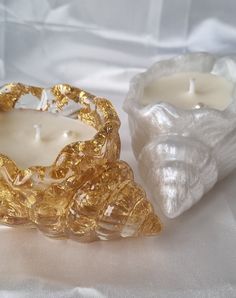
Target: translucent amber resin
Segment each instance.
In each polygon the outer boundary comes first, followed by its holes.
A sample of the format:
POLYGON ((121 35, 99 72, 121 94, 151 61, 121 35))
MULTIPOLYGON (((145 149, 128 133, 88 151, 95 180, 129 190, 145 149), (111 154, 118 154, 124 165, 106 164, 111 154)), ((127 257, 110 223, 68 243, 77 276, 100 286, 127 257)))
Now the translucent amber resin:
POLYGON ((27 225, 31 227, 37 227, 47 235, 55 238, 67 237, 86 242, 97 240, 106 240, 124 237, 133 237, 141 235, 155 235, 162 229, 158 217, 154 214, 152 206, 147 200, 144 191, 134 182, 132 170, 125 162, 118 160, 120 152, 120 141, 118 132, 120 125, 119 119, 112 105, 108 100, 94 96, 78 88, 60 84, 49 89, 27 86, 19 84, 8 84, 0 89, 0 111, 8 111, 14 108, 30 108, 57 113, 74 118, 78 118, 97 129, 97 133, 93 139, 86 141, 80 141, 66 146, 60 153, 53 164, 48 167, 37 166, 22 170, 7 156, 0 154, 0 223, 10 225, 27 225), (34 103, 27 97, 30 93, 36 99, 34 103))

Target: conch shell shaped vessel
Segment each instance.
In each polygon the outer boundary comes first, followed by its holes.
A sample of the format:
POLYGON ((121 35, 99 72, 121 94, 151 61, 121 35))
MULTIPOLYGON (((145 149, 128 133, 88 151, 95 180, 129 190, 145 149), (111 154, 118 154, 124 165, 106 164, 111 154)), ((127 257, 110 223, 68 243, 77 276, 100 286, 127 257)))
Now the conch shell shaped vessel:
POLYGON ((154 79, 180 72, 207 72, 224 77, 236 84, 236 64, 235 59, 228 57, 217 58, 207 53, 196 53, 181 56, 164 61, 158 62, 145 72, 134 77, 130 85, 130 89, 124 104, 124 109, 128 113, 134 153, 138 161, 141 176, 152 193, 153 200, 161 207, 165 215, 170 218, 177 217, 201 199, 215 184, 219 180, 225 177, 236 168, 236 90, 234 85, 231 102, 225 110, 221 111, 203 105, 187 110, 175 107, 156 98, 156 102, 143 106, 141 102, 145 87, 154 79))
POLYGON ((146 198, 144 191, 134 182, 132 170, 125 162, 119 160, 120 148, 120 140, 118 132, 120 125, 119 119, 112 105, 108 100, 94 96, 80 89, 64 84, 56 85, 48 89, 11 83, 4 86, 0 89, 0 110, 6 112, 14 108, 33 108, 61 114, 68 117, 79 118, 96 129, 97 133, 93 139, 85 141, 81 141, 70 144, 61 151, 52 165, 47 167, 37 166, 22 170, 7 156, 0 154, 0 223, 14 226, 19 225, 25 225, 38 228, 49 236, 58 238, 67 237, 86 242, 97 240, 106 240, 124 237, 133 237, 141 235, 155 235, 162 229, 159 219, 154 213, 151 205, 146 198), (26 94, 30 94, 38 100, 27 102, 26 94))

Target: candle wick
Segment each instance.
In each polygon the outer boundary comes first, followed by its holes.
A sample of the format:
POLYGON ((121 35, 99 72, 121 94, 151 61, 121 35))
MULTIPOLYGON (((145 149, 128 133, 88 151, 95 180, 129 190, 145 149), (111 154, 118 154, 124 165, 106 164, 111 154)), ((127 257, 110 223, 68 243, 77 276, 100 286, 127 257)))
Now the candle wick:
POLYGON ((195 94, 196 90, 196 79, 192 78, 189 80, 189 91, 188 89, 189 94, 195 94))
POLYGON ((37 142, 41 140, 41 125, 37 124, 36 124, 33 126, 35 130, 35 141, 37 142))
POLYGON ((63 137, 66 138, 76 138, 77 135, 76 132, 69 130, 65 130, 63 133, 63 137))
POLYGON ((69 137, 70 133, 70 131, 69 130, 65 130, 63 134, 64 137, 67 138, 69 137))

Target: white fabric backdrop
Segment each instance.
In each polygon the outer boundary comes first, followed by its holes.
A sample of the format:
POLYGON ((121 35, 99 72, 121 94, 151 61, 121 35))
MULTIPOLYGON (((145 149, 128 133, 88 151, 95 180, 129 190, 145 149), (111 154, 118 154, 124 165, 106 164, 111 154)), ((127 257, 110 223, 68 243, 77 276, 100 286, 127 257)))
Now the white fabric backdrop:
MULTIPOLYGON (((0 84, 11 81, 18 81, 45 86, 61 82, 66 82, 79 86, 97 94, 110 98, 118 110, 121 120, 122 157, 133 167, 137 180, 140 181, 131 149, 126 115, 121 108, 130 78, 147 67, 153 62, 168 56, 189 51, 208 51, 221 54, 234 54, 236 47, 236 2, 232 0, 115 0, 86 1, 52 0, 0 0, 0 84)), ((178 219, 170 221, 163 219, 166 225, 164 232, 156 238, 94 243, 87 245, 69 241, 57 241, 46 238, 38 232, 21 229, 17 230, 5 227, 0 227, 0 297, 161 297, 236 297, 236 195, 235 172, 211 191, 200 203, 178 219)))

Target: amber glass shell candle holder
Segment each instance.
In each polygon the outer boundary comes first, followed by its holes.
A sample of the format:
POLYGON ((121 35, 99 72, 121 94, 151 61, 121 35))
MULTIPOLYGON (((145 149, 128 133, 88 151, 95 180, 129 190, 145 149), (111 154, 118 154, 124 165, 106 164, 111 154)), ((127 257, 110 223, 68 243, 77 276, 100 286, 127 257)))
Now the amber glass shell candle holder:
POLYGON ((156 235, 161 229, 160 222, 151 205, 146 198, 145 192, 134 182, 132 170, 125 162, 119 160, 120 150, 120 140, 118 132, 120 126, 120 122, 116 112, 110 102, 103 98, 99 98, 80 89, 64 84, 56 85, 48 89, 23 85, 24 84, 7 84, 0 89, 0 111, 6 112, 15 108, 38 109, 63 115, 74 119, 78 118, 85 123, 90 125, 96 129, 97 133, 91 140, 75 142, 64 147, 56 158, 53 164, 49 166, 34 166, 23 170, 19 168, 15 162, 5 155, 0 154, 0 223, 13 226, 24 225, 31 227, 36 227, 50 237, 61 238, 68 237, 84 242, 88 242, 96 240, 106 240, 124 237, 133 237, 141 235, 156 235), (34 97, 35 102, 28 101, 29 94, 34 97))

